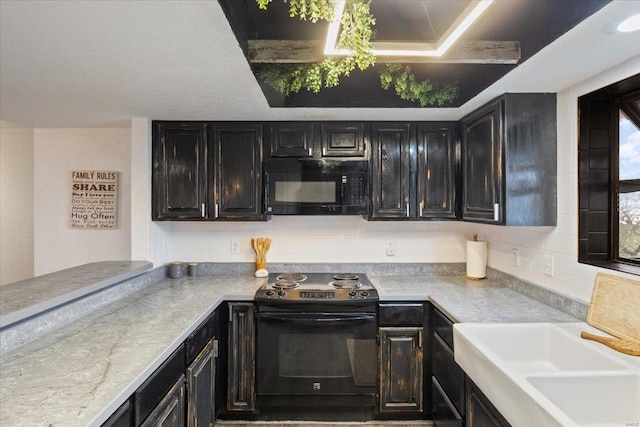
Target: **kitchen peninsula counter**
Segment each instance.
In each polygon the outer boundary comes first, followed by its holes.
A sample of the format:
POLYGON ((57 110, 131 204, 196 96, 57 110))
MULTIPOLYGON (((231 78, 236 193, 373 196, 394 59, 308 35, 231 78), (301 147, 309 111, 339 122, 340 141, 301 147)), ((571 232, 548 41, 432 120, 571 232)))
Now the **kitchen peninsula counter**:
MULTIPOLYGON (((0 425, 23 426, 74 426, 99 425, 107 419, 219 304, 226 300, 249 301, 266 279, 257 279, 249 274, 228 274, 174 280, 163 279, 0 357, 0 425)), ((458 277, 369 275, 370 279, 379 290, 381 302, 404 300, 431 300, 440 308, 460 322, 577 322, 580 321, 490 280, 477 282, 458 277)))

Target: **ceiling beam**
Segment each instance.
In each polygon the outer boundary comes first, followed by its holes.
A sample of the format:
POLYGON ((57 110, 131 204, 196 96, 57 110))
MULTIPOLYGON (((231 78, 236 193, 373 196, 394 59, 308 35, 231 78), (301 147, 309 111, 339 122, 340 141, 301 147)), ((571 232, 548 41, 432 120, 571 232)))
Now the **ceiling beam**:
MULTIPOLYGON (((413 64, 428 63, 455 63, 478 64, 517 64, 521 57, 520 46, 519 42, 513 41, 472 41, 468 42, 460 41, 455 44, 441 57, 402 57, 380 56, 375 59, 377 63, 409 63, 413 64)), ((318 62, 325 58, 323 51, 324 45, 323 41, 313 40, 248 40, 248 54, 250 63, 313 63, 318 62)))

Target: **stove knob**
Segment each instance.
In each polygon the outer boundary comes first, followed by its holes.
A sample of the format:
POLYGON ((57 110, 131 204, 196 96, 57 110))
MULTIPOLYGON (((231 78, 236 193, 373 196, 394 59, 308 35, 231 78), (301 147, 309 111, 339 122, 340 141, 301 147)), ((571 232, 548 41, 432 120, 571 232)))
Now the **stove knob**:
POLYGON ((279 290, 277 294, 278 294, 278 296, 282 297, 286 295, 284 294, 286 294, 284 290, 279 290))
POLYGON ((348 295, 353 298, 354 297, 358 296, 357 295, 357 292, 352 290, 353 291, 349 291, 348 295))
POLYGON ((360 294, 361 297, 365 298, 369 296, 369 292, 367 291, 362 291, 360 294))
POLYGON ((267 290, 265 294, 268 297, 270 297, 274 295, 276 293, 272 290, 267 290))

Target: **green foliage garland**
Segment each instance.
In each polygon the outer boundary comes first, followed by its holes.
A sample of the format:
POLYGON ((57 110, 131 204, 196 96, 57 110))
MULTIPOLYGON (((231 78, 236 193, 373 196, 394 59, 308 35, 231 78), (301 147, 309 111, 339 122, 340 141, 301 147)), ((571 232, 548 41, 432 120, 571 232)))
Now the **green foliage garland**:
MULTIPOLYGON (((342 30, 337 45, 339 49, 348 49, 351 55, 338 59, 330 57, 314 64, 262 64, 253 66, 257 76, 276 90, 287 96, 292 93, 297 93, 303 88, 316 94, 323 88, 337 87, 342 76, 349 76, 356 66, 362 71, 375 64, 375 56, 372 52, 371 39, 375 36, 372 28, 375 24, 375 18, 371 15, 368 2, 361 0, 349 0, 341 18, 342 30)), ((418 102, 421 106, 434 105, 441 105, 454 100, 458 94, 457 86, 452 84, 440 85, 429 80, 417 81, 410 68, 397 65, 388 65, 380 73, 381 84, 384 90, 394 86, 396 94, 403 99, 418 102)), ((289 5, 289 13, 291 17, 298 17, 303 20, 309 20, 314 23, 321 19, 331 21, 335 8, 335 0, 282 0, 289 5)), ((271 0, 256 0, 260 9, 266 10, 271 0)))
POLYGON ((419 102, 422 107, 430 105, 437 105, 441 106, 447 103, 452 102, 458 97, 458 86, 455 84, 446 84, 442 85, 427 79, 420 81, 417 80, 410 67, 397 64, 387 64, 385 68, 379 72, 382 89, 387 90, 393 86, 397 95, 401 98, 410 101, 419 102))

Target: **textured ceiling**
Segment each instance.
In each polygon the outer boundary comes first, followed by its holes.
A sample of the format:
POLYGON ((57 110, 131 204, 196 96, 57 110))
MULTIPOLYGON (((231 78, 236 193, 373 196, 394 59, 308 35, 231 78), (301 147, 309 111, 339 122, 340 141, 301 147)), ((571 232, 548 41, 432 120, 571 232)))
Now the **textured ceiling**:
POLYGON ((22 1, 0 0, 0 119, 31 127, 97 127, 126 126, 131 117, 174 120, 359 120, 456 120, 501 93, 521 91, 556 91, 640 54, 640 33, 618 34, 606 31, 612 22, 640 9, 640 0, 614 0, 461 107, 440 109, 404 108, 270 108, 217 1, 22 1))

